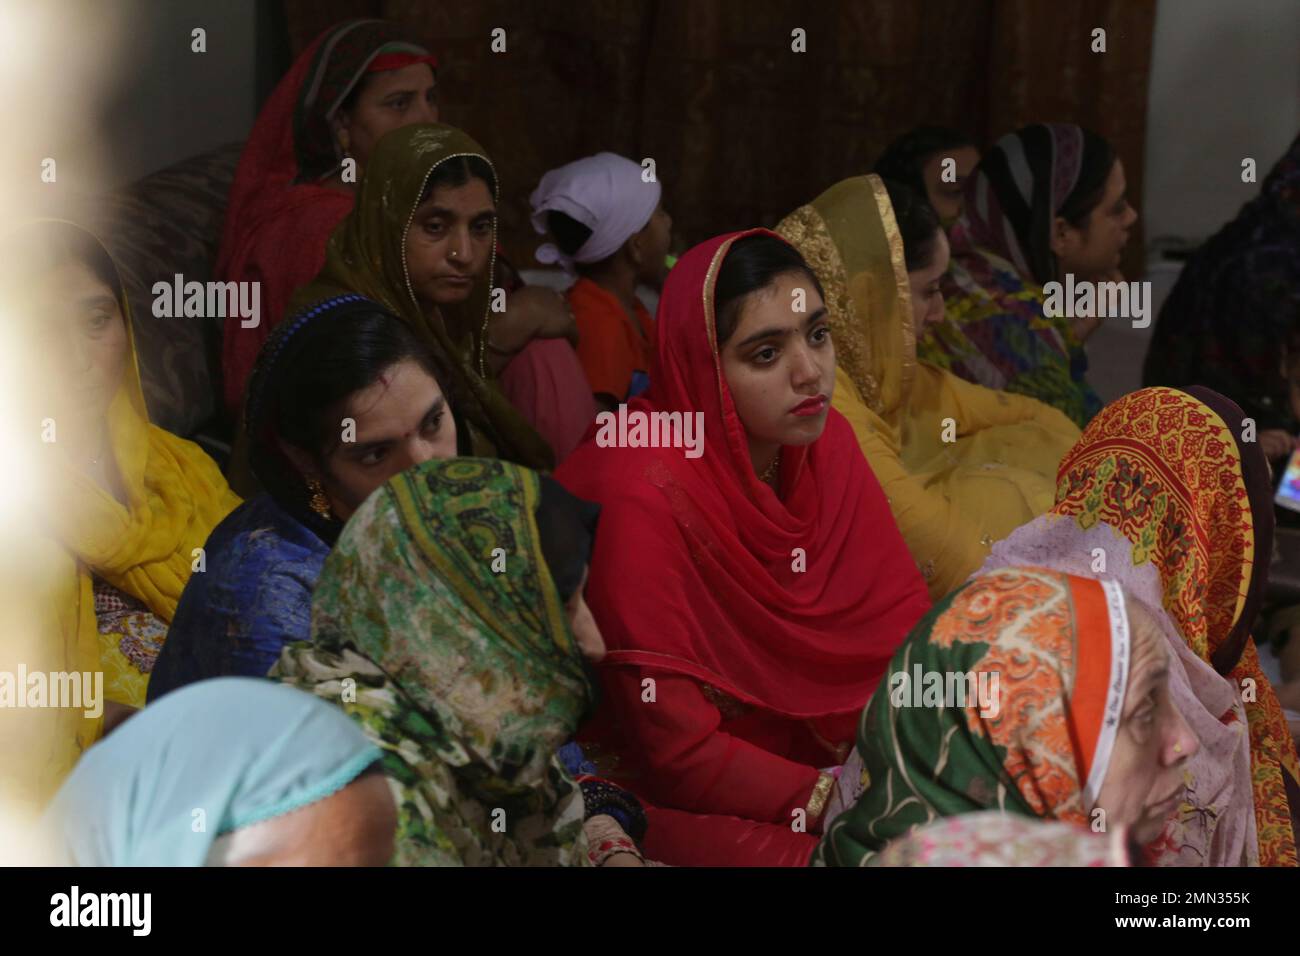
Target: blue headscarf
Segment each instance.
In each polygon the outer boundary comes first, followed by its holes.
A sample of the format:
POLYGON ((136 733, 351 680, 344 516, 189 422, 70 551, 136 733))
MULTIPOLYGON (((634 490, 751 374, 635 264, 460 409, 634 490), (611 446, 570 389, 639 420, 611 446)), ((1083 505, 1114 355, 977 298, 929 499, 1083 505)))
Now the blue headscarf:
POLYGON ((261 679, 221 678, 192 684, 143 709, 86 752, 47 810, 43 823, 63 866, 196 866, 205 863, 214 840, 225 834, 306 806, 339 792, 382 755, 343 710, 302 691, 261 679))

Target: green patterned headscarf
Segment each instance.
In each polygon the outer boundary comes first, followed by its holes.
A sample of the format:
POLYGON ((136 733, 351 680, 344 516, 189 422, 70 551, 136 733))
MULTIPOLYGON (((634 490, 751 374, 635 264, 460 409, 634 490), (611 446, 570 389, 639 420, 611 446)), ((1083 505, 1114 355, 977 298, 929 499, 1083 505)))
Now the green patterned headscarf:
POLYGON ((815 853, 813 865, 864 866, 891 841, 941 818, 986 811, 1086 826, 1108 766, 1124 698, 1130 643, 1123 593, 1119 585, 1042 569, 1016 568, 981 574, 934 606, 902 644, 861 719, 856 749, 862 762, 863 790, 855 804, 833 819, 815 853), (956 679, 949 691, 948 678, 970 675, 958 695, 956 679), (943 693, 933 693, 932 674, 943 679, 943 693))
POLYGON ((313 605, 313 643, 288 646, 273 675, 342 705, 385 752, 384 771, 401 787, 396 863, 403 865, 586 865, 582 794, 556 758, 556 750, 571 737, 592 701, 594 690, 542 551, 535 515, 541 489, 537 473, 496 460, 460 458, 432 461, 397 476, 370 497, 349 521, 316 583, 313 605))
MULTIPOLYGON (((315 280, 296 292, 290 304, 290 314, 345 292, 356 292, 384 304, 427 340, 449 380, 453 409, 470 428, 475 454, 490 454, 534 468, 549 469, 554 463, 551 449, 489 379, 484 358, 494 276, 496 235, 494 223, 490 264, 463 305, 440 307, 434 320, 426 317, 410 284, 406 263, 406 234, 432 174, 443 163, 459 157, 477 157, 492 166, 482 147, 461 130, 440 124, 416 124, 388 132, 376 144, 361 180, 353 210, 335 230, 327 246, 325 266, 315 280)), ((495 201, 499 195, 499 184, 493 184, 495 201)))

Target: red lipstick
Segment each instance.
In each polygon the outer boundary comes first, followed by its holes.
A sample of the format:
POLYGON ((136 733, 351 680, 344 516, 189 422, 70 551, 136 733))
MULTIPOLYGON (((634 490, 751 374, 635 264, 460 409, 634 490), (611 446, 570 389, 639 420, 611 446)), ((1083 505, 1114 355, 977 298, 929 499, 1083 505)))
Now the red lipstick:
POLYGON ((828 400, 825 395, 819 395, 808 399, 791 409, 790 413, 798 416, 805 417, 814 416, 822 413, 827 406, 828 400))

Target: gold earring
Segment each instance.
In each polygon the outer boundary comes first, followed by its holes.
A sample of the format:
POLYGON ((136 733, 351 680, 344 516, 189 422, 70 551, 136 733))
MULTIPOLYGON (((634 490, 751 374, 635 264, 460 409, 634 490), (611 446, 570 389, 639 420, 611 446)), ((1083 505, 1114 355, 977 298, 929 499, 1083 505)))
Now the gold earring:
POLYGON ((333 518, 329 502, 322 485, 316 477, 307 478, 307 487, 310 494, 309 508, 326 520, 333 518))

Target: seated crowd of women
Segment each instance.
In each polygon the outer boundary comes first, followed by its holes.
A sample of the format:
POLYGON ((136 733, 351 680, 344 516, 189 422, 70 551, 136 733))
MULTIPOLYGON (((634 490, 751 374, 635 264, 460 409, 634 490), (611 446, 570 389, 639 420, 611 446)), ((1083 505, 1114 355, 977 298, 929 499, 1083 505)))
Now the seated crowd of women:
POLYGON ((68 222, 27 224, 4 256, 5 308, 38 316, 49 387, 32 414, 58 419, 60 440, 39 449, 51 514, 32 565, 42 571, 44 660, 106 675, 106 713, 68 716, 33 742, 29 790, 55 858, 71 864, 800 865, 1036 864, 1297 865, 1300 760, 1251 635, 1263 600, 1274 528, 1268 461, 1239 404, 1190 380, 1141 389, 1103 408, 1086 380, 1086 322, 1047 315, 1041 285, 1066 274, 1096 280, 1115 275, 1131 222, 1122 164, 1107 141, 1074 125, 1034 125, 1002 138, 982 158, 964 138, 924 127, 889 151, 876 174, 847 177, 778 223, 710 238, 673 261, 662 193, 634 161, 605 152, 546 173, 532 197, 540 258, 575 277, 566 295, 522 285, 496 252, 497 168, 469 134, 437 122, 435 58, 392 24, 366 20, 334 27, 303 54, 264 107, 239 165, 217 268, 221 279, 261 282, 269 323, 225 329, 225 398, 240 427, 228 479, 200 449, 150 424, 143 404, 123 283, 100 241, 68 222), (702 420, 702 453, 659 443, 597 441, 598 409, 702 420), (642 285, 661 292, 655 317, 637 297, 642 285), (936 173, 942 157, 956 157, 957 186, 936 173))

